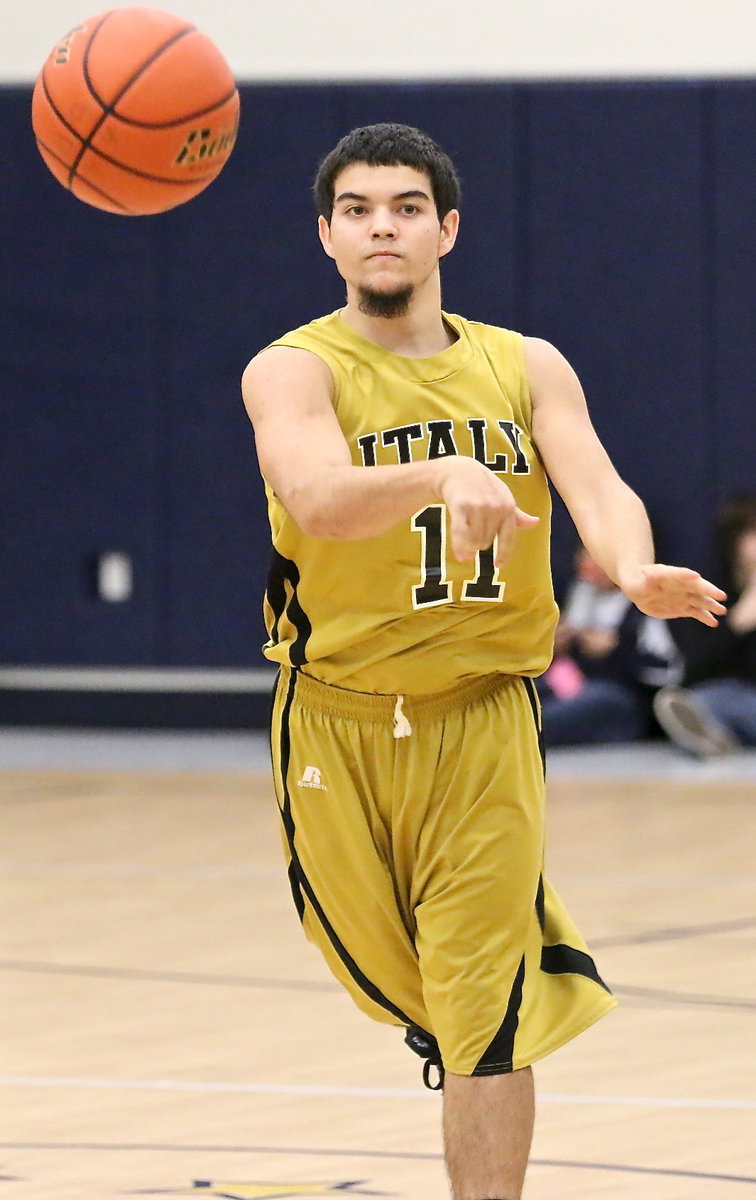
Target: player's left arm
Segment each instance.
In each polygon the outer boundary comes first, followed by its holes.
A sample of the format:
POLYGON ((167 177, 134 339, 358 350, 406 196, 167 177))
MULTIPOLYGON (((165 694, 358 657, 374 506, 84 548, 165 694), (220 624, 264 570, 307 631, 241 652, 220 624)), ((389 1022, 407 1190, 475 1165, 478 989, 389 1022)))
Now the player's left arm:
POLYGON ((655 563, 651 528, 644 505, 617 472, 594 429, 580 382, 567 360, 549 343, 534 338, 525 338, 525 357, 533 407, 532 430, 535 444, 549 476, 567 506, 582 542, 590 554, 643 613, 660 618, 692 617, 709 626, 717 626, 717 617, 725 613, 725 593, 692 569, 655 563))

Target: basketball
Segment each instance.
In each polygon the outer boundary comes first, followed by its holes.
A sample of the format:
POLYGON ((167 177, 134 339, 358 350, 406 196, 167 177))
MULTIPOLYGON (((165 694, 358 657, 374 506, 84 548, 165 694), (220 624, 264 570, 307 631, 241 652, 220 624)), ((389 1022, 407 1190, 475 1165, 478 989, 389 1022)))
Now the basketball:
POLYGON ((218 176, 233 150, 238 123, 239 97, 232 73, 220 50, 190 22, 174 14, 146 7, 127 7, 104 12, 75 26, 54 46, 36 81, 32 103, 32 124, 40 154, 55 178, 79 199, 96 208, 126 216, 149 215, 169 210, 197 196, 218 176))

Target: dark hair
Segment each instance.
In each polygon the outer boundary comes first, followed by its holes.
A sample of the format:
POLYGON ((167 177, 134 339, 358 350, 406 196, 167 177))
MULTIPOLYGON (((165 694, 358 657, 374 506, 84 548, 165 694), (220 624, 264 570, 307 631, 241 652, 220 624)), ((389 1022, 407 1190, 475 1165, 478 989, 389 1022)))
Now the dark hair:
POLYGON ((335 180, 340 172, 353 163, 387 166, 403 165, 412 167, 427 174, 430 180, 435 206, 441 221, 451 209, 458 208, 460 197, 460 182, 454 165, 449 157, 430 136, 414 127, 389 122, 356 128, 346 134, 320 163, 313 186, 313 194, 317 211, 330 222, 333 210, 335 180))
POLYGON ((744 492, 733 496, 723 505, 718 514, 716 524, 719 546, 726 568, 731 572, 735 569, 738 544, 743 533, 756 529, 756 492, 744 492))

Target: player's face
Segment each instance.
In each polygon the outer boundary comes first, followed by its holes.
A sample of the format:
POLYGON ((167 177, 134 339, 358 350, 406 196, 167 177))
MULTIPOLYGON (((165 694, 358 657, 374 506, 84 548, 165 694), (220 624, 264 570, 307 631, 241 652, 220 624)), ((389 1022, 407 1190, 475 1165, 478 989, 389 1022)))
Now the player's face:
POLYGON ((440 221, 433 198, 430 182, 426 174, 408 166, 375 166, 356 162, 342 171, 335 179, 333 214, 329 225, 322 216, 319 220, 319 234, 326 253, 333 258, 342 277, 354 288, 389 293, 410 287, 417 289, 437 271, 439 258, 451 250, 457 234, 458 214, 454 209, 440 221))

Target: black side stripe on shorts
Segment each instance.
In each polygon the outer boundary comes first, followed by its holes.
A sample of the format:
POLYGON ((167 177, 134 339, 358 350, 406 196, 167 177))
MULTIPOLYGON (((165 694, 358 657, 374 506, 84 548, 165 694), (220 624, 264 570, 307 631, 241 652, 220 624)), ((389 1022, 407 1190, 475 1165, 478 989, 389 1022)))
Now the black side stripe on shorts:
POLYGON ((507 1073, 513 1071, 514 1041, 519 1022, 519 1011, 522 1000, 522 992, 525 974, 525 959, 523 955, 510 995, 506 1013, 502 1024, 472 1072, 475 1076, 507 1073))
POLYGON ((611 991, 599 975, 593 959, 586 953, 564 944, 557 944, 550 946, 543 946, 541 956, 541 970, 550 975, 573 974, 580 975, 596 983, 606 991, 611 991))
MULTIPOLYGON (((594 961, 589 955, 565 944, 542 947, 540 967, 543 972, 551 975, 570 974, 578 974, 595 982, 609 993, 611 991, 598 974, 594 961)), ((523 677, 538 733, 539 747, 545 776, 545 750, 542 726, 539 719, 539 705, 534 681, 528 677, 523 677)), ((545 910, 543 877, 540 875, 536 899, 536 912, 541 932, 545 930, 545 910)))
MULTIPOLYGON (((294 695, 296 672, 292 672, 282 715, 280 740, 281 752, 281 766, 284 791, 284 806, 278 806, 290 846, 294 833, 290 834, 287 822, 291 823, 289 794, 286 782, 286 775, 290 758, 289 712, 294 695)), ((295 858, 292 852, 288 872, 288 877, 293 899, 300 921, 304 919, 304 899, 297 874, 295 858)), ((272 713, 271 715, 271 759, 274 760, 274 753, 272 733, 272 713)), ((280 675, 276 685, 276 691, 280 685, 280 675)))
MULTIPOLYGON (((504 1019, 502 1024, 473 1071, 473 1075, 487 1075, 510 1072, 513 1068, 514 1042, 519 1022, 519 1012, 522 1000, 522 993, 525 975, 525 960, 523 956, 511 991, 504 1019)), ((528 677, 522 677, 537 733, 539 751, 543 770, 545 775, 545 752, 543 734, 540 719, 540 708, 534 681, 528 677)), ((545 925, 543 877, 539 877, 539 882, 535 904, 536 913, 542 932, 545 925)))
POLYGON ((540 718, 540 707, 536 688, 534 680, 529 677, 522 677, 530 704, 537 733, 539 751, 544 777, 546 773, 546 760, 544 736, 543 730, 540 718))
POLYGON ((542 873, 539 877, 535 906, 536 914, 542 935, 545 928, 545 897, 543 876, 542 873))
POLYGON ((284 793, 284 802, 281 814, 291 857, 289 876, 294 902, 302 919, 305 897, 318 918, 331 944, 352 978, 366 995, 375 1003, 396 1017, 401 1024, 408 1026, 415 1024, 395 1005, 362 972, 341 942, 326 916, 301 865, 295 845, 296 830, 291 810, 291 800, 287 781, 291 747, 289 726, 290 712, 296 689, 297 671, 292 671, 287 695, 282 714, 280 741, 281 749, 280 767, 284 793))

